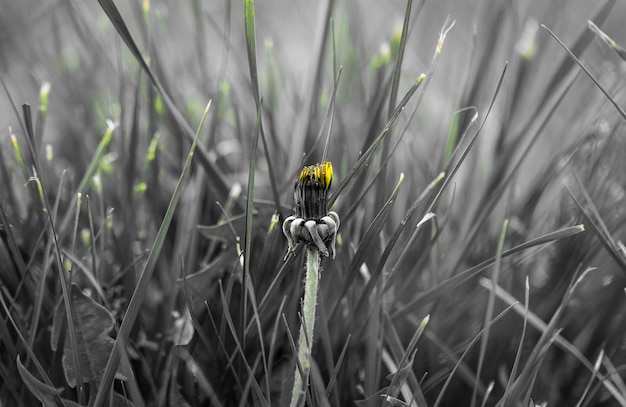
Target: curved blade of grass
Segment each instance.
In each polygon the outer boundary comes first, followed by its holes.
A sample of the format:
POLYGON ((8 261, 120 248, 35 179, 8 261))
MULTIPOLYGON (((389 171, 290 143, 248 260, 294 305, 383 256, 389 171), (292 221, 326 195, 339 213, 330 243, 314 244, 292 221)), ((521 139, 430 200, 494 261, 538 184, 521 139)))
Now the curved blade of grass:
MULTIPOLYGON (((146 73, 158 91, 161 96, 162 100, 186 138, 192 143, 194 139, 194 131, 177 108, 160 81, 149 66, 142 55, 115 4, 113 0, 98 0, 99 4, 122 39, 141 67, 146 73)), ((210 158, 204 146, 201 144, 193 148, 197 150, 197 155, 217 190, 224 196, 228 196, 229 187, 229 183, 222 172, 210 158)))
POLYGON ((119 354, 122 349, 122 344, 126 342, 132 328, 137 317, 148 286, 162 249, 185 183, 186 176, 189 171, 201 130, 210 108, 211 100, 206 107, 194 138, 182 171, 173 194, 170 200, 167 210, 145 264, 139 278, 121 325, 96 395, 94 405, 96 407, 102 407, 108 398, 108 394, 119 363, 119 354))
MULTIPOLYGON (((475 382, 470 405, 473 407, 475 406, 478 386, 487 349, 491 325, 489 323, 493 316, 495 305, 495 292, 491 291, 489 294, 484 323, 484 335, 482 336, 475 382)), ((508 219, 504 220, 496 254, 494 270, 492 274, 492 282, 494 286, 497 285, 500 273, 501 259, 506 233, 508 226, 508 219)))
POLYGON ((614 106, 620 115, 626 120, 626 113, 610 94, 604 88, 584 65, 568 47, 545 25, 541 24, 541 25, 559 44, 568 54, 572 60, 574 60, 583 71, 592 81, 600 90, 614 106))
POLYGON ((356 277, 359 269, 377 242, 378 237, 390 213, 404 179, 404 174, 401 174, 398 182, 391 195, 385 204, 380 210, 366 231, 351 262, 346 276, 346 280, 338 297, 337 301, 333 307, 328 320, 332 320, 338 308, 342 298, 345 296, 352 283, 356 277))
MULTIPOLYGON (((565 57, 554 72, 546 87, 546 91, 542 100, 538 103, 536 111, 530 117, 532 122, 532 118, 537 116, 539 111, 542 110, 545 103, 549 98, 551 93, 559 86, 563 79, 567 77, 573 66, 568 58, 565 57)), ((581 54, 589 45, 593 39, 593 34, 585 28, 583 28, 574 42, 574 45, 570 48, 574 54, 581 54)), ((597 11, 593 15, 593 20, 597 22, 597 24, 602 25, 606 20, 610 14, 617 0, 608 0, 598 6, 597 11)))
MULTIPOLYGON (((475 276, 488 267, 495 263, 496 257, 492 257, 471 268, 461 272, 446 280, 429 290, 416 296, 412 301, 395 311, 392 315, 393 319, 403 316, 420 303, 428 302, 437 298, 443 292, 451 290, 466 281, 475 276)), ((552 232, 526 242, 507 250, 503 251, 501 257, 503 259, 512 255, 536 246, 547 244, 585 231, 584 224, 572 226, 552 232)))

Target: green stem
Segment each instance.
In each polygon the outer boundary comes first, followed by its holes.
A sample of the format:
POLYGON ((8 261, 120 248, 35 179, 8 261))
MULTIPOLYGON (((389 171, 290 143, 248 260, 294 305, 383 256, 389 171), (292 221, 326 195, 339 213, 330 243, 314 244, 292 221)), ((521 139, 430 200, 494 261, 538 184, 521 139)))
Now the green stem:
POLYGON ((295 369, 295 376, 290 407, 296 407, 304 405, 306 390, 308 385, 311 362, 311 353, 314 327, 317 299, 317 295, 320 272, 320 266, 321 260, 319 251, 316 247, 309 245, 307 248, 306 273, 303 304, 302 308, 303 324, 300 328, 298 346, 298 360, 302 370, 302 376, 297 363, 295 369))

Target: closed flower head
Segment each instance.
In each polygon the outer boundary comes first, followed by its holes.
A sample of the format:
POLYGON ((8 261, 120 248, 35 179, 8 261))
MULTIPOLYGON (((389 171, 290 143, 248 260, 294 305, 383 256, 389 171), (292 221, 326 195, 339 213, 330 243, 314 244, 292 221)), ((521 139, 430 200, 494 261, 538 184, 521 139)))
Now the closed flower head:
POLYGON ((326 161, 317 164, 304 167, 300 173, 295 185, 294 198, 296 213, 297 217, 305 219, 319 220, 328 214, 327 201, 327 194, 332 182, 333 168, 330 162, 326 161))

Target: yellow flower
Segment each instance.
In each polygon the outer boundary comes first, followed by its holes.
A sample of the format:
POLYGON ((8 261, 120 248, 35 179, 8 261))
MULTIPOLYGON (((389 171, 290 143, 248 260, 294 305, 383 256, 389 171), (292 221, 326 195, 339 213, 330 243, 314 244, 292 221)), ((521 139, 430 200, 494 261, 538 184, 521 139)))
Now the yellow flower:
POLYGON ((308 220, 318 220, 328 214, 327 201, 327 194, 332 182, 333 170, 331 162, 326 161, 317 164, 304 167, 300 173, 295 185, 294 198, 296 209, 296 216, 308 220))

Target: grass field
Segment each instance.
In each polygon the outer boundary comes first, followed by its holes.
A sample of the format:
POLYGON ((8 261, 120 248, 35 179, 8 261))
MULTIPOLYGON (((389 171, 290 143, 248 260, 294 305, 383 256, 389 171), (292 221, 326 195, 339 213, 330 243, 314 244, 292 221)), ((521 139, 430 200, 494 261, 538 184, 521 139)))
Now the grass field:
MULTIPOLYGON (((30 0, 3 5, 0 28, 0 406, 404 406, 626 406, 626 195, 625 60, 624 4, 569 2, 284 1, 55 1, 44 5, 30 0), (294 223, 294 193, 306 180, 324 185, 322 212, 335 211, 339 218, 336 246, 324 257, 335 217, 314 217, 324 245, 303 242, 290 254, 282 222, 294 223), (301 172, 304 166, 330 161, 323 173, 301 172)), ((286 232, 312 236, 301 227, 286 232)))

